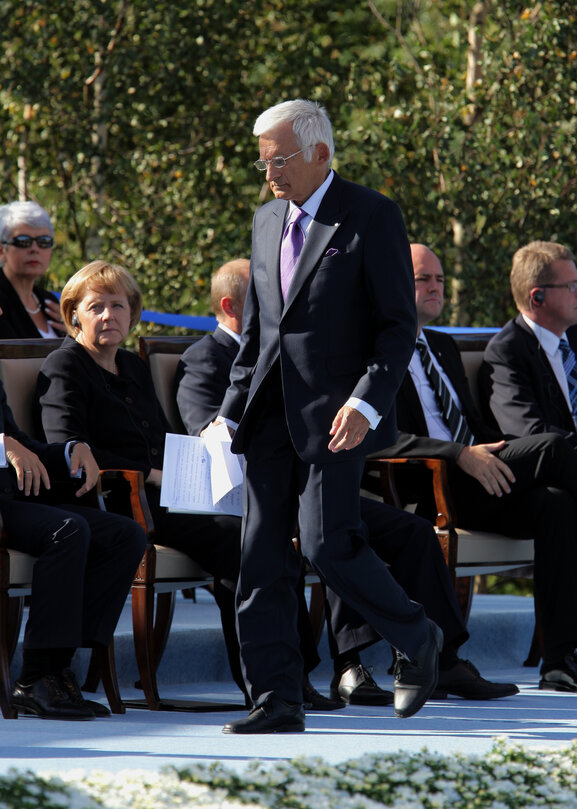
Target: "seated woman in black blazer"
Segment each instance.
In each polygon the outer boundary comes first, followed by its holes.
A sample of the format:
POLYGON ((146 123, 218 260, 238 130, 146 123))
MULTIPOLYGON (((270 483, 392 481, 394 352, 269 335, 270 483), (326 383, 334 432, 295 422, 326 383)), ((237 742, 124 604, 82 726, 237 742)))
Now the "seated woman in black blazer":
POLYGON ((235 626, 234 597, 239 568, 240 544, 240 519, 224 515, 187 515, 170 513, 159 504, 165 436, 170 427, 156 396, 151 375, 146 365, 135 353, 121 347, 131 329, 139 322, 142 309, 142 296, 136 281, 124 268, 95 260, 77 272, 66 284, 61 295, 61 312, 70 336, 44 361, 38 381, 38 392, 44 431, 50 441, 75 439, 86 442, 91 448, 100 468, 122 468, 140 470, 145 476, 147 496, 159 542, 186 553, 214 577, 214 596, 219 606, 230 666, 237 685, 244 691, 235 626))
MULTIPOLYGON (((147 495, 159 542, 186 553, 214 577, 214 596, 219 606, 230 666, 236 683, 245 694, 236 630, 234 597, 240 564, 240 518, 226 515, 199 515, 168 513, 159 503, 165 436, 170 427, 156 395, 148 367, 136 354, 121 347, 131 329, 139 322, 142 309, 142 296, 136 281, 124 268, 99 260, 82 267, 65 285, 61 297, 62 316, 70 336, 46 358, 37 382, 44 431, 49 441, 81 440, 89 444, 100 467, 141 470, 145 476, 147 495)), ((304 638, 304 620, 299 621, 302 649, 307 672, 317 665, 318 659, 303 596, 301 605, 311 638, 304 638)), ((315 692, 309 695, 324 710, 328 709, 329 701, 315 692)), ((306 679, 305 686, 314 691, 306 679)))
POLYGON ((47 270, 52 256, 54 241, 54 230, 48 213, 35 201, 10 202, 0 207, 0 296, 0 339, 25 338, 47 338, 62 337, 66 332, 61 319, 58 299, 38 283, 47 270))

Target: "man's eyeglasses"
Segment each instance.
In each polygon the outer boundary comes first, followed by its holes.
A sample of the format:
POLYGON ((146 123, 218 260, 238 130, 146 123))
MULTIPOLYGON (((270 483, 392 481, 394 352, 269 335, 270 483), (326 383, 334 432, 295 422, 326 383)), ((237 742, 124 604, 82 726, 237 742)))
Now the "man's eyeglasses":
POLYGON ((39 249, 47 249, 52 248, 54 244, 54 240, 52 236, 42 236, 34 237, 27 235, 19 235, 10 240, 4 241, 1 244, 13 246, 17 248, 26 249, 30 248, 34 241, 39 249))
POLYGON ((299 154, 305 150, 302 149, 286 157, 278 156, 268 160, 264 159, 259 159, 254 162, 256 169, 260 171, 266 171, 269 165, 269 164, 278 169, 282 169, 286 164, 287 160, 299 154))
POLYGON ((538 288, 566 288, 572 293, 577 292, 577 280, 568 283, 562 284, 540 284, 538 288))

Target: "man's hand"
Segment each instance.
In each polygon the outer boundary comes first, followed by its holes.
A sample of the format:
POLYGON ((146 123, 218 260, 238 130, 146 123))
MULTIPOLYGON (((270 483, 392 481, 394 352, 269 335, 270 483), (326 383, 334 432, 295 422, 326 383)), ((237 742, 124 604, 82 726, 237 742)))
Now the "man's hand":
POLYGON ((25 447, 11 436, 5 435, 4 439, 6 458, 9 464, 13 466, 17 474, 17 481, 18 489, 28 496, 31 492, 35 495, 39 494, 41 483, 43 483, 47 489, 50 489, 50 481, 48 473, 45 467, 36 454, 25 447))
POLYGON ((463 449, 457 459, 457 464, 462 470, 476 479, 489 494, 494 494, 498 497, 511 492, 510 483, 515 483, 515 476, 509 467, 494 454, 505 446, 505 440, 496 443, 475 445, 463 449))
POLYGON ((349 450, 358 446, 362 441, 368 432, 370 425, 366 417, 362 415, 359 411, 349 406, 345 405, 339 409, 331 426, 330 433, 333 437, 328 446, 329 450, 336 453, 342 450, 349 450))
MULTIPOLYGON (((221 427, 219 426, 224 422, 215 420, 207 425, 200 433, 200 437, 205 437, 208 430, 221 427)), ((228 431, 231 439, 234 437, 236 430, 232 427, 230 425, 226 425, 228 431)))
POLYGON ((152 468, 145 482, 151 484, 160 488, 162 481, 162 470, 152 468))
POLYGON ((46 299, 44 303, 44 313, 48 323, 58 332, 64 335, 67 334, 66 326, 62 321, 59 303, 51 300, 52 299, 46 299))
POLYGON ((84 471, 85 480, 83 485, 76 491, 75 496, 80 497, 89 491, 96 485, 100 471, 97 463, 89 447, 85 443, 77 442, 73 449, 70 460, 70 472, 71 476, 75 476, 80 470, 84 471))

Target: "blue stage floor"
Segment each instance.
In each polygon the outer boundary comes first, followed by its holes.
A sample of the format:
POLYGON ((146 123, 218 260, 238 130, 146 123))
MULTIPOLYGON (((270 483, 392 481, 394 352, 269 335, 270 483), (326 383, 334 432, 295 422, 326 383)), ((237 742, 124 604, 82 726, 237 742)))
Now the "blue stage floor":
MULTIPOLYGON (((15 721, 0 720, 0 773, 12 768, 30 769, 38 773, 68 771, 72 769, 114 771, 129 769, 158 769, 166 765, 184 767, 191 762, 219 761, 239 769, 255 758, 267 761, 304 756, 320 756, 333 764, 366 753, 419 750, 424 747, 447 754, 488 752, 497 736, 538 749, 562 748, 577 737, 577 695, 538 691, 538 669, 521 667, 532 628, 530 600, 499 601, 487 597, 476 600, 470 622, 473 638, 466 653, 487 677, 498 680, 517 682, 522 692, 515 697, 483 703, 453 699, 428 703, 417 716, 407 720, 395 719, 391 708, 369 708, 347 707, 342 711, 308 714, 306 733, 241 737, 221 733, 223 724, 241 713, 173 713, 131 709, 125 715, 85 722, 55 722, 23 717, 15 721), (520 658, 514 666, 509 660, 516 655, 520 658), (511 637, 518 643, 511 651, 511 637)), ((239 692, 229 679, 207 680, 195 675, 197 681, 183 682, 182 676, 190 661, 185 641, 194 644, 199 631, 218 630, 218 617, 209 597, 197 604, 179 602, 172 651, 168 650, 163 671, 161 693, 165 697, 239 701, 239 692), (195 630, 190 629, 193 615, 195 630)), ((371 662, 382 687, 392 687, 392 678, 384 672, 391 655, 385 647, 371 662)), ((317 688, 327 694, 331 668, 325 659, 312 679, 317 688)), ((119 642, 119 665, 124 682, 133 676, 127 661, 129 654, 119 642)), ((124 697, 141 697, 140 693, 124 684, 120 686, 124 697)), ((119 627, 120 642, 129 629, 128 611, 119 627)))

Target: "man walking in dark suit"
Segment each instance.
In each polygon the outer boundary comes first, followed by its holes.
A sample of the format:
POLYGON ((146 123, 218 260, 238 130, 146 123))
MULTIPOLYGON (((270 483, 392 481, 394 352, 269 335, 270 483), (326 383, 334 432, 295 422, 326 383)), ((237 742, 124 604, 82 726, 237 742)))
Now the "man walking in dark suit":
MULTIPOLYGON (((577 664, 573 655, 577 640, 577 456, 559 436, 548 434, 511 439, 484 424, 473 402, 457 345, 449 335, 422 327, 440 315, 443 306, 444 274, 438 257, 425 245, 411 245, 415 278, 415 291, 419 332, 415 350, 397 398, 397 418, 400 434, 398 443, 384 454, 443 458, 449 462, 448 473, 460 527, 499 531, 510 536, 533 537, 535 541, 535 598, 541 612, 544 648, 540 687, 554 690, 577 691, 577 664)), ((418 513, 431 516, 431 502, 423 500, 422 493, 431 489, 413 477, 400 488, 404 502, 418 502, 418 513)))
MULTIPOLYGON (((429 521, 375 500, 361 497, 361 518, 367 529, 369 543, 410 597, 424 606, 427 613, 444 632, 444 644, 439 660, 439 685, 434 694, 436 700, 451 693, 468 699, 493 699, 518 693, 515 684, 490 682, 481 677, 472 664, 457 657, 457 648, 469 638, 456 597, 452 581, 432 525, 429 521)), ((221 266, 211 277, 211 301, 218 323, 216 330, 191 344, 182 356, 176 373, 177 399, 183 423, 190 434, 199 435, 217 415, 228 386, 231 367, 239 349, 244 303, 249 275, 249 260, 239 259, 221 266)), ((328 611, 328 641, 334 668, 330 695, 351 704, 386 705, 393 701, 393 694, 381 689, 361 662, 360 650, 381 639, 362 618, 329 589, 325 591, 328 611)), ((303 649, 305 673, 317 665, 307 667, 307 655, 303 649)), ((303 695, 305 703, 310 702, 309 686, 303 695)))
POLYGON ((295 584, 300 565, 290 541, 298 521, 302 552, 325 582, 401 653, 396 663, 395 712, 402 717, 417 712, 435 688, 442 633, 418 604, 410 601, 366 542, 360 518, 359 492, 365 454, 395 441, 395 426, 390 412, 413 345, 415 322, 410 255, 402 216, 394 203, 380 194, 340 179, 330 168, 333 150, 332 127, 324 109, 301 99, 277 105, 258 117, 253 132, 259 139, 260 157, 255 166, 264 171, 276 199, 255 213, 250 278, 243 318, 243 336, 219 417, 235 430, 232 449, 245 455, 243 536, 237 610, 241 653, 255 708, 247 717, 225 726, 225 732, 252 733, 305 730, 300 689, 302 666, 297 632, 295 584))
POLYGON ((481 395, 502 430, 517 435, 526 435, 553 432, 562 435, 573 447, 577 447, 577 377, 575 358, 577 347, 577 329, 571 327, 577 324, 577 270, 573 253, 566 247, 557 243, 536 241, 521 248, 514 254, 511 273, 511 289, 520 314, 508 323, 487 345, 480 375, 481 395))

